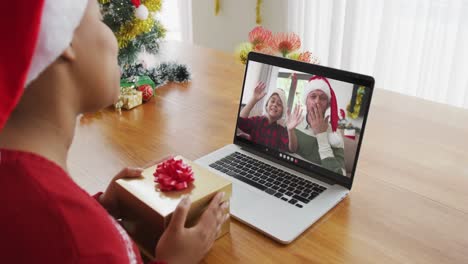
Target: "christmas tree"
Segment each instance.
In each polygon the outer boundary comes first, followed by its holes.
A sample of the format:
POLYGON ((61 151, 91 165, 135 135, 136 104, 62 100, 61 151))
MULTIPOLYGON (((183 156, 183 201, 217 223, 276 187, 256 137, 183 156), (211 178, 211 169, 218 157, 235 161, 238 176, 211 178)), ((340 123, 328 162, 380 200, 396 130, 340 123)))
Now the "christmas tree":
POLYGON ((161 0, 99 0, 101 7, 104 22, 112 29, 117 39, 119 47, 119 63, 122 67, 134 64, 139 53, 144 51, 150 53, 157 53, 159 48, 159 43, 164 37, 166 31, 160 22, 156 19, 156 15, 161 9, 161 0))
POLYGON ((181 83, 190 80, 190 72, 186 66, 172 62, 165 62, 154 68, 148 68, 137 60, 138 54, 144 52, 155 55, 158 51, 160 42, 165 36, 166 31, 162 24, 157 20, 156 15, 161 10, 162 0, 99 0, 104 23, 108 25, 114 33, 117 39, 119 47, 119 54, 118 59, 122 72, 122 79, 132 82, 137 83, 140 76, 148 76, 152 81, 153 89, 172 81, 181 83))

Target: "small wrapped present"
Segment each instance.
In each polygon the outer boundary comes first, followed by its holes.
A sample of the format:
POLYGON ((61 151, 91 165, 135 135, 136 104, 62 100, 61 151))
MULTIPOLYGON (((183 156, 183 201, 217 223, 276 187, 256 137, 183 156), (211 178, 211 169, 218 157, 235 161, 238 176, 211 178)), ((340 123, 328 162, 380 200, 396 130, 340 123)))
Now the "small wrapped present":
POLYGON ((121 90, 117 103, 114 104, 115 108, 119 110, 122 108, 129 110, 143 103, 143 95, 141 91, 137 91, 132 87, 123 87, 125 88, 121 88, 121 90))
MULTIPOLYGON (((139 178, 117 180, 117 195, 119 200, 123 226, 138 245, 142 253, 150 259, 154 258, 155 247, 160 237, 170 222, 172 214, 184 195, 189 195, 192 202, 187 218, 186 227, 193 227, 212 199, 218 192, 225 192, 224 201, 229 200, 232 192, 231 182, 180 156, 179 156, 144 170, 143 177, 139 178)), ((218 238, 229 232, 230 220, 228 219, 222 227, 218 238)))

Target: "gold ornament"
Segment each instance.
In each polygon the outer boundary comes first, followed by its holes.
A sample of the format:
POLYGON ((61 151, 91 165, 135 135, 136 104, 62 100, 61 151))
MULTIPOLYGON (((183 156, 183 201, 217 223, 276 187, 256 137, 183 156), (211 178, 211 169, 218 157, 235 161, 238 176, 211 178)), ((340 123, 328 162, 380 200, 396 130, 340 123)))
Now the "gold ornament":
POLYGON ((261 24, 263 19, 262 18, 261 11, 261 7, 263 3, 263 0, 257 0, 256 9, 256 24, 261 24))
POLYGON ((220 0, 215 0, 215 15, 216 17, 219 13, 220 9, 220 0))

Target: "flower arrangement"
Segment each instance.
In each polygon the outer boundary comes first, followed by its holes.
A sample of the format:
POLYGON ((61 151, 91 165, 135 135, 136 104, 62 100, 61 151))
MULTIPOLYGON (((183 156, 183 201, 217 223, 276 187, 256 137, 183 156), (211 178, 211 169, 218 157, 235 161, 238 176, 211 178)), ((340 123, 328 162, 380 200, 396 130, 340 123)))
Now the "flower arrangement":
POLYGON ((299 36, 291 31, 290 33, 282 32, 274 34, 269 30, 261 26, 257 26, 253 30, 249 32, 248 41, 240 44, 236 50, 236 55, 242 64, 246 64, 248 53, 253 51, 270 55, 280 56, 291 59, 315 64, 319 64, 319 59, 310 52, 308 51, 300 51, 301 45, 301 41, 299 36))

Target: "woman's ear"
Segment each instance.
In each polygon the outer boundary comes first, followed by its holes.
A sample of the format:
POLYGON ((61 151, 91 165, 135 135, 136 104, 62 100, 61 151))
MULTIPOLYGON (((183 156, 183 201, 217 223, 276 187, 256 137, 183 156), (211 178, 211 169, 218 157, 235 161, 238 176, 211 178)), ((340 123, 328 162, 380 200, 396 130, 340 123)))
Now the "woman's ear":
POLYGON ((68 61, 74 61, 76 59, 76 55, 72 44, 70 44, 63 52, 60 57, 62 59, 68 61))

